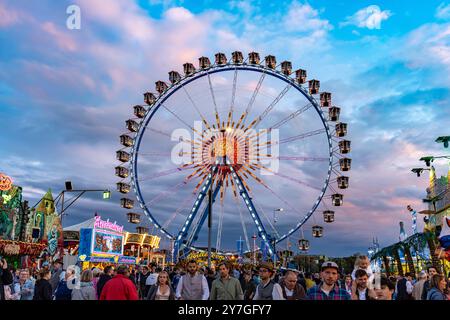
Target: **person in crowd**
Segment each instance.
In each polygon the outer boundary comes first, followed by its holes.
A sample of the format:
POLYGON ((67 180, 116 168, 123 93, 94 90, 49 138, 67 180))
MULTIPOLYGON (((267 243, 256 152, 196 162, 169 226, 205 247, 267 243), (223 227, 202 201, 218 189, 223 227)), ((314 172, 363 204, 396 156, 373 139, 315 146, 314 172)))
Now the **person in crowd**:
POLYGON ((40 271, 39 275, 39 279, 37 280, 35 284, 33 300, 52 300, 53 292, 53 290, 49 280, 51 279, 51 271, 47 268, 42 268, 40 271))
POLYGON ((247 271, 243 272, 243 278, 241 283, 241 287, 244 295, 244 300, 252 300, 256 291, 256 285, 253 279, 252 280, 251 269, 247 271))
POLYGON ((130 272, 128 267, 124 265, 120 265, 117 269, 116 275, 111 279, 106 282, 101 292, 100 296, 100 300, 138 300, 137 290, 133 282, 129 278, 130 272))
POLYGON ((135 266, 132 266, 130 272, 129 278, 133 283, 134 284, 135 284, 137 290, 136 275, 136 271, 135 266))
POLYGON ((220 278, 216 279, 212 282, 212 286, 210 296, 210 300, 244 300, 243 292, 240 284, 238 278, 231 277, 230 272, 230 268, 228 264, 223 262, 218 265, 219 268, 220 278))
POLYGON ((444 275, 439 274, 435 274, 431 279, 430 286, 430 288, 427 293, 427 300, 447 300, 447 296, 444 291, 447 287, 447 283, 445 278, 444 275))
POLYGON ((62 280, 60 280, 54 294, 55 300, 71 300, 72 298, 72 291, 76 284, 75 271, 75 269, 71 266, 67 268, 67 269, 62 280))
POLYGON ((206 271, 206 277, 208 285, 209 290, 211 293, 212 285, 213 281, 216 280, 216 276, 214 271, 210 268, 207 268, 206 271))
POLYGON ((306 287, 305 291, 309 290, 311 288, 316 285, 312 278, 312 274, 309 272, 305 272, 305 275, 304 273, 306 287))
POLYGON ((284 299, 289 300, 304 300, 306 297, 305 291, 303 287, 298 283, 297 279, 297 275, 294 271, 288 270, 285 274, 281 283, 282 293, 284 299))
POLYGON ((304 291, 306 292, 307 288, 306 290, 306 280, 304 274, 305 273, 299 272, 297 278, 297 283, 302 286, 304 291))
POLYGON ((395 293, 396 291, 396 296, 395 300, 412 300, 412 296, 413 286, 411 281, 412 277, 410 273, 406 273, 404 277, 400 275, 399 279, 396 284, 396 288, 395 293))
POLYGON ((352 293, 352 289, 353 281, 351 275, 346 275, 343 282, 341 287, 347 291, 351 296, 352 293))
POLYGON ((281 286, 272 279, 274 272, 274 268, 272 263, 266 262, 262 262, 259 266, 258 270, 261 280, 259 284, 256 289, 255 296, 254 294, 253 300, 284 300, 282 292, 281 286))
POLYGON ((156 265, 152 263, 150 266, 150 273, 146 279, 146 283, 147 289, 148 290, 150 286, 155 285, 157 282, 158 273, 156 265))
POLYGON ((352 300, 376 300, 376 296, 374 290, 368 287, 368 282, 369 278, 368 275, 364 269, 359 269, 355 272, 355 276, 356 280, 354 282, 353 281, 351 294, 352 300))
POLYGON ((142 299, 145 299, 143 298, 147 297, 148 292, 146 284, 146 281, 149 275, 150 275, 148 266, 143 266, 140 271, 137 275, 136 278, 136 282, 138 290, 139 297, 142 299))
POLYGON ((205 277, 197 272, 198 268, 197 262, 194 260, 189 260, 187 267, 187 274, 181 277, 177 286, 176 293, 176 298, 180 300, 208 300, 209 296, 209 289, 207 281, 205 277))
POLYGON ((261 278, 258 271, 257 270, 253 270, 253 278, 252 276, 253 282, 254 282, 256 286, 260 284, 261 280, 261 278))
POLYGON ((351 296, 346 290, 339 287, 336 282, 339 268, 335 262, 327 261, 322 264, 321 268, 321 272, 322 282, 319 284, 309 289, 307 293, 307 300, 351 300, 351 296))
POLYGON ((104 286, 108 281, 112 279, 114 274, 114 270, 113 266, 106 266, 104 269, 103 274, 100 275, 97 285, 97 297, 100 297, 104 286))
POLYGON ((359 269, 365 270, 368 276, 370 284, 374 281, 373 280, 374 275, 370 265, 370 261, 368 257, 364 255, 361 255, 356 258, 355 262, 354 269, 351 275, 352 276, 352 280, 356 280, 355 272, 359 269))
POLYGON ((233 271, 232 276, 237 279, 241 278, 240 277, 240 273, 241 274, 239 270, 238 271, 238 266, 237 266, 233 268, 233 271))
POLYGON ((412 294, 412 298, 415 300, 421 300, 422 298, 422 294, 424 285, 427 280, 427 275, 425 271, 421 271, 419 274, 418 279, 418 281, 414 284, 412 294))
POLYGON ((18 295, 18 299, 21 300, 32 300, 34 295, 35 282, 31 279, 29 270, 27 269, 21 269, 19 275, 19 279, 14 285, 14 292, 18 295))
POLYGON ((61 275, 63 271, 63 264, 62 260, 58 259, 56 259, 53 263, 52 270, 51 268, 52 277, 51 275, 50 283, 52 287, 52 294, 54 294, 57 288, 57 287, 61 280, 61 275))
POLYGON ((156 284, 150 287, 149 292, 148 290, 147 300, 175 300, 175 293, 174 289, 173 289, 169 278, 169 274, 165 271, 161 271, 158 275, 156 284))
POLYGON ((313 286, 318 285, 321 283, 321 278, 319 273, 314 273, 313 276, 313 280, 315 284, 315 285, 313 286))
POLYGON ((80 280, 79 288, 74 288, 72 291, 72 300, 97 300, 96 295, 96 291, 93 284, 92 279, 93 281, 93 273, 91 270, 87 269, 82 272, 80 280))
POLYGON ((95 295, 97 301, 98 299, 98 292, 97 287, 100 277, 100 276, 102 273, 100 269, 98 268, 93 268, 92 270, 93 274, 93 278, 92 281, 93 287, 95 291, 95 295))
POLYGON ((395 286, 393 282, 385 276, 381 276, 380 278, 374 278, 373 283, 371 284, 373 284, 376 300, 393 300, 393 297, 395 286))
POLYGON ((180 268, 175 268, 173 276, 171 282, 173 289, 176 290, 178 284, 181 277, 181 272, 180 268))
POLYGON ((425 282, 423 288, 422 295, 422 299, 420 300, 427 300, 427 297, 428 291, 431 287, 431 280, 434 275, 438 274, 437 270, 434 266, 430 266, 427 268, 428 276, 428 281, 425 282))

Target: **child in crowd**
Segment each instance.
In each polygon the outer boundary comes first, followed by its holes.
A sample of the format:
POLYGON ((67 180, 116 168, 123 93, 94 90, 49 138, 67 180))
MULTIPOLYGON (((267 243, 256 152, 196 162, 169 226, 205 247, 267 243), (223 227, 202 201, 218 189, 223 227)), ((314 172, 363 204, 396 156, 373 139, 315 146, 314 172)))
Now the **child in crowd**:
POLYGON ((374 275, 372 269, 370 265, 370 261, 368 257, 364 255, 361 255, 356 258, 354 269, 351 275, 351 276, 354 282, 355 280, 355 274, 358 269, 360 269, 365 270, 369 278, 369 279, 368 283, 371 285, 374 278, 374 275))

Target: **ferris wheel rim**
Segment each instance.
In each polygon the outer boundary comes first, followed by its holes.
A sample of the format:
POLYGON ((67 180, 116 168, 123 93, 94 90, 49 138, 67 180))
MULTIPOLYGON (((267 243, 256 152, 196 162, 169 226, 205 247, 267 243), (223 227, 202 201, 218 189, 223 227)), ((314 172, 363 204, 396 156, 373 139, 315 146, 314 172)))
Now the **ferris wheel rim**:
MULTIPOLYGON (((322 201, 330 182, 332 173, 334 152, 333 151, 332 135, 328 123, 320 106, 316 100, 305 88, 298 84, 293 79, 279 71, 262 65, 246 64, 247 63, 239 64, 228 63, 224 65, 213 65, 206 69, 197 69, 191 74, 184 77, 179 81, 173 84, 164 92, 157 97, 150 110, 146 114, 133 138, 134 142, 131 151, 130 171, 131 175, 131 182, 137 199, 141 208, 152 224, 168 238, 172 240, 177 237, 164 228, 152 214, 149 208, 147 207, 140 188, 137 169, 139 150, 142 139, 149 124, 155 114, 165 101, 184 86, 205 76, 217 73, 231 71, 251 71, 266 74, 285 82, 293 87, 303 95, 311 104, 319 116, 326 133, 328 142, 329 160, 328 172, 320 193, 311 209, 308 212, 294 227, 284 234, 275 239, 275 243, 279 243, 293 234, 303 226, 314 213, 322 201)), ((202 250, 195 246, 191 246, 190 249, 202 250)))

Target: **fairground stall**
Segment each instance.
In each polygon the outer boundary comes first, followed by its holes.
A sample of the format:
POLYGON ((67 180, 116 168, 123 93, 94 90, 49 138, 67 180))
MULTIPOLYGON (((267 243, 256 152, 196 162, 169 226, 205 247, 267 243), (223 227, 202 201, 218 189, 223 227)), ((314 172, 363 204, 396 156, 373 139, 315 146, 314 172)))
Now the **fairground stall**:
POLYGON ((55 209, 51 191, 49 190, 34 207, 30 209, 28 205, 28 201, 23 201, 22 196, 22 188, 13 184, 11 178, 4 174, 0 173, 0 255, 6 258, 9 264, 15 268, 36 267, 55 256, 60 254, 62 247, 62 229, 59 216, 55 209))

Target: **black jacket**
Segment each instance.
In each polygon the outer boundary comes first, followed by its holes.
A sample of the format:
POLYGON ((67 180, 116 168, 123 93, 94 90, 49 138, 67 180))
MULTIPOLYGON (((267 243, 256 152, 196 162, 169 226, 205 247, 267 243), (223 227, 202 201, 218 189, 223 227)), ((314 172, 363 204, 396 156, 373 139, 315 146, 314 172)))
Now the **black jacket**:
MULTIPOLYGON (((155 300, 158 287, 158 285, 151 285, 148 291, 147 300, 155 300)), ((175 292, 172 287, 172 286, 169 285, 169 289, 170 291, 169 296, 169 300, 175 300, 175 292)))
POLYGON ((97 296, 100 297, 101 295, 102 290, 107 281, 111 280, 112 278, 113 277, 105 274, 101 274, 103 275, 100 275, 99 280, 97 284, 97 296))
POLYGON ((40 279, 36 281, 34 294, 33 299, 34 300, 52 300, 52 287, 49 281, 45 279, 40 279))
POLYGON ((13 277, 11 273, 8 269, 0 269, 0 300, 5 300, 4 293, 4 286, 7 286, 12 284, 13 282, 13 277))

